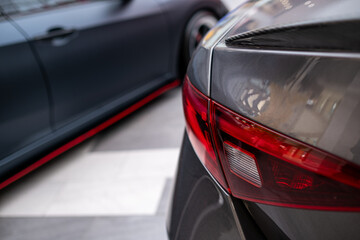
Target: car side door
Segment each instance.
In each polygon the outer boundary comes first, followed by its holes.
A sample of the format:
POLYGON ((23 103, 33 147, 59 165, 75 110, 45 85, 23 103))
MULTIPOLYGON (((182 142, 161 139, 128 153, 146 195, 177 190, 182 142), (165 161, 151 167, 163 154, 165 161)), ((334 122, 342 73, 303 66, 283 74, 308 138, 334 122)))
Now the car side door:
POLYGON ((22 149, 28 147, 51 132, 51 128, 49 116, 49 97, 45 80, 31 47, 23 35, 7 18, 3 11, 7 9, 2 1, 0 4, 0 88, 0 167, 7 163, 11 162, 11 156, 16 155, 22 149))
POLYGON ((150 83, 160 82, 165 78, 168 71, 168 41, 166 21, 159 6, 152 0, 116 0, 98 1, 60 0, 50 6, 50 1, 41 1, 45 3, 39 10, 26 15, 13 16, 14 21, 26 32, 35 48, 44 67, 49 80, 54 104, 53 116, 55 128, 59 128, 76 120, 83 118, 88 119, 90 115, 108 104, 114 103, 118 105, 132 99, 137 96, 139 88, 146 88, 150 83))

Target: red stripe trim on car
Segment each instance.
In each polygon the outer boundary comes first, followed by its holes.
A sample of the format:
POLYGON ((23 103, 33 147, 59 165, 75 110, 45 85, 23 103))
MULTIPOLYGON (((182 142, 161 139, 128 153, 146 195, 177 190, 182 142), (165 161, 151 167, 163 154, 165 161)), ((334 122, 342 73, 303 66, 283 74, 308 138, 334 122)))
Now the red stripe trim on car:
POLYGON ((51 160, 91 137, 103 130, 112 125, 141 107, 153 100, 157 97, 169 90, 174 88, 180 85, 181 81, 178 79, 160 88, 139 101, 132 105, 128 108, 88 131, 79 136, 62 146, 51 152, 37 161, 16 174, 4 181, 0 183, 0 189, 5 187, 29 173, 51 160))

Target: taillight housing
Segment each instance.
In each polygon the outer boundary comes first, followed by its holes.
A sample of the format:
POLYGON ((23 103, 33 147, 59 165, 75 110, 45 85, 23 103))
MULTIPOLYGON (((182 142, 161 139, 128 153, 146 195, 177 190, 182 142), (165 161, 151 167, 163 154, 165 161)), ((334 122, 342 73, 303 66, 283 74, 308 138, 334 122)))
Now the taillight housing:
POLYGON ((195 152, 208 171, 210 171, 213 177, 226 189, 228 189, 220 164, 216 156, 215 150, 213 146, 209 120, 208 109, 211 100, 199 91, 193 86, 191 84, 186 76, 183 86, 183 101, 184 113, 186 121, 186 127, 188 135, 193 147, 195 152))
POLYGON ((360 167, 343 159, 275 131, 242 116, 226 108, 220 104, 208 98, 193 87, 188 79, 185 80, 183 100, 189 138, 199 158, 207 169, 224 188, 230 192, 234 197, 255 202, 279 206, 321 210, 348 211, 360 211, 360 167))

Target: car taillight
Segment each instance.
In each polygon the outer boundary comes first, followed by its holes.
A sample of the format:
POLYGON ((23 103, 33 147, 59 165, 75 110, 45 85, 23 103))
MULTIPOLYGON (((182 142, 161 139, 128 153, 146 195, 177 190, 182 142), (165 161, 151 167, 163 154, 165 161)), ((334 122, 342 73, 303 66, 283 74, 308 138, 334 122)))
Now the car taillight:
POLYGON ((223 169, 226 180, 220 180, 227 183, 233 196, 245 200, 279 206, 323 210, 350 211, 360 211, 360 167, 343 159, 265 127, 226 108, 198 92, 187 79, 184 88, 184 97, 185 115, 193 115, 192 117, 186 116, 188 133, 196 152, 202 151, 210 152, 198 154, 199 158, 213 175, 218 176, 223 169), (204 130, 198 122, 198 131, 192 127, 194 119, 201 119, 206 122, 204 130), (188 100, 189 96, 201 99, 202 105, 200 111, 198 104, 192 105, 193 100, 188 100), (215 159, 214 149, 216 149, 219 161, 215 159), (195 134, 196 130, 202 134, 195 134), (210 161, 214 164, 205 164, 210 161))
POLYGON ((228 189, 220 164, 217 159, 215 151, 213 147, 212 139, 210 129, 208 110, 210 99, 204 95, 191 85, 189 81, 186 76, 183 86, 183 101, 184 113, 186 121, 186 127, 189 138, 195 151, 197 155, 204 165, 211 173, 214 178, 226 189, 228 189))

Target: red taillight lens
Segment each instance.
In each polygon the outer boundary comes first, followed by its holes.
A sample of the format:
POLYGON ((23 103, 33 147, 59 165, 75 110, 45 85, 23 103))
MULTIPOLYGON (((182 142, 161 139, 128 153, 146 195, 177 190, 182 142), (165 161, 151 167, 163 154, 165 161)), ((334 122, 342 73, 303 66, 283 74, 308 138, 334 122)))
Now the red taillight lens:
POLYGON ((220 164, 217 159, 215 151, 213 147, 212 139, 210 131, 210 126, 208 116, 208 110, 210 99, 204 95, 192 86, 187 78, 186 78, 184 82, 183 89, 183 101, 184 113, 186 121, 186 127, 188 135, 194 149, 197 155, 204 165, 211 173, 216 180, 226 189, 228 189, 220 164))
POLYGON ((189 138, 199 158, 212 175, 227 189, 227 183, 233 196, 246 200, 280 206, 324 210, 349 211, 360 211, 360 167, 343 159, 296 140, 253 122, 211 100, 195 89, 187 79, 184 84, 183 100, 189 138), (221 164, 216 158, 215 148, 221 164), (222 169, 225 175, 226 181, 223 176, 222 169))
POLYGON ((360 210, 360 167, 345 160, 298 141, 262 126, 231 111, 218 104, 213 102, 212 109, 212 117, 214 121, 215 140, 220 159, 224 168, 225 176, 234 197, 251 201, 281 206, 329 210, 360 210), (254 180, 250 181, 236 174, 229 161, 234 161, 229 158, 228 150, 229 146, 248 154, 257 164, 247 165, 247 175, 256 176, 255 183, 260 181, 261 175, 261 184, 254 184, 254 180))

